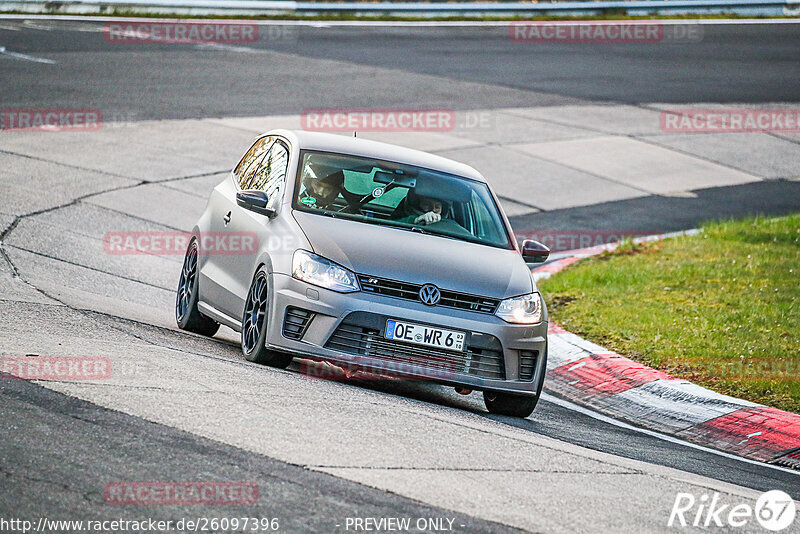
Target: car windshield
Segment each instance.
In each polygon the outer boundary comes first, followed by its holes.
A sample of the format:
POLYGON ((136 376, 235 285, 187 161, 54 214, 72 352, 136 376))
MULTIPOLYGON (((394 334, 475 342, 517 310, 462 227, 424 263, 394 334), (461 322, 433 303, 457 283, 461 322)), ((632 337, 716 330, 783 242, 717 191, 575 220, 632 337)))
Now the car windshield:
POLYGON ((503 248, 512 248, 498 209, 486 184, 473 180, 425 168, 356 156, 310 151, 302 151, 293 205, 295 209, 373 224, 396 227, 503 248))

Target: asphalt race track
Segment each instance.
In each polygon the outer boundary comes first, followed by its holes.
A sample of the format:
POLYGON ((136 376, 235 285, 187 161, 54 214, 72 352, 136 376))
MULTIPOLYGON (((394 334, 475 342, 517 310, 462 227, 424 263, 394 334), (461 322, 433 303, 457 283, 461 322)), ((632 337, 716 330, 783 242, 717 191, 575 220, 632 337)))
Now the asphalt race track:
POLYGON ((59 69, 45 69, 29 61, 5 61, 3 71, 3 105, 18 107, 46 102, 51 106, 100 107, 124 120, 245 116, 297 113, 306 108, 358 107, 371 108, 415 106, 475 109, 562 104, 584 100, 615 103, 797 102, 797 80, 800 75, 800 38, 795 24, 703 25, 703 38, 700 42, 600 44, 570 43, 530 43, 510 41, 507 27, 469 28, 324 27, 262 27, 259 42, 242 45, 185 45, 110 43, 98 37, 103 24, 34 21, 21 25, 15 21, 0 28, 0 45, 13 52, 59 58, 59 69))
MULTIPOLYGON (((103 251, 103 235, 110 231, 170 231, 191 229, 208 196, 257 133, 271 127, 299 127, 299 115, 308 108, 443 108, 455 110, 460 124, 452 133, 376 133, 363 135, 439 153, 474 165, 494 184, 517 231, 670 231, 692 228, 709 218, 800 211, 800 133, 667 134, 658 128, 661 110, 725 104, 735 107, 797 109, 800 98, 800 33, 796 24, 704 24, 702 41, 682 44, 540 44, 511 42, 506 28, 371 27, 326 25, 263 28, 259 42, 234 45, 113 44, 103 39, 103 22, 0 19, 0 108, 80 108, 101 110, 106 124, 96 132, 0 132, 0 356, 107 356, 116 370, 105 383, 0 381, 0 518, 69 519, 224 517, 279 517, 281 532, 347 532, 347 518, 384 517, 441 518, 457 532, 664 532, 677 492, 720 493, 723 503, 754 502, 760 492, 778 488, 800 500, 800 473, 714 453, 623 427, 548 395, 525 421, 487 415, 479 395, 462 396, 432 384, 391 381, 357 383, 308 379, 296 363, 284 372, 243 361, 234 332, 225 328, 211 340, 176 330, 172 307, 182 256, 118 256, 103 251), (118 481, 198 481, 246 481, 259 485, 259 503, 246 506, 115 506, 104 502, 103 485, 118 481)), ((754 523, 736 531, 763 531, 754 523)))

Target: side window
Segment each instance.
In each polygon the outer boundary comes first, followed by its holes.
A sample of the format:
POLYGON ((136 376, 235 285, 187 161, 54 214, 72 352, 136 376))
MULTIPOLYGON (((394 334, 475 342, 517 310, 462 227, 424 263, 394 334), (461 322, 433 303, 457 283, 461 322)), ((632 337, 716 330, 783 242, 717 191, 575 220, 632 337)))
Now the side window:
POLYGON ((271 203, 278 202, 282 192, 285 181, 288 163, 288 150, 282 142, 279 141, 274 143, 267 154, 263 159, 260 166, 253 176, 253 179, 249 186, 250 189, 256 189, 264 191, 270 199, 271 203))
POLYGON ((234 171, 234 176, 238 184, 241 189, 248 189, 248 185, 251 180, 266 152, 269 148, 274 139, 270 137, 262 137, 255 142, 247 152, 236 167, 234 171))
POLYGON ((473 192, 470 204, 475 218, 474 222, 476 231, 472 231, 474 235, 479 238, 495 242, 501 240, 498 230, 497 225, 493 223, 492 218, 482 200, 473 192))

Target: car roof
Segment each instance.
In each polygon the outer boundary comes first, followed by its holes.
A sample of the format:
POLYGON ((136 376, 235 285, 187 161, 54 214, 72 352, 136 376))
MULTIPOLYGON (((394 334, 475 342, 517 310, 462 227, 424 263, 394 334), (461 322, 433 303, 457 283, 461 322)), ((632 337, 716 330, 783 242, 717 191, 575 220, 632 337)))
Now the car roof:
POLYGON ((284 137, 300 149, 315 150, 374 158, 392 162, 408 164, 464 177, 486 183, 484 177, 475 169, 467 165, 443 157, 396 145, 338 134, 297 130, 275 129, 263 135, 278 135, 284 137))

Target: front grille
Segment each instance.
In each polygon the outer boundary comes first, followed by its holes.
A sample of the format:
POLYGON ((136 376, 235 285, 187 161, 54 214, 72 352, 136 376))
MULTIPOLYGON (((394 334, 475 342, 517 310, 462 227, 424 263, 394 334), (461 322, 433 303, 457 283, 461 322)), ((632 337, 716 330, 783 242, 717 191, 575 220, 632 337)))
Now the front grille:
POLYGON ((283 335, 287 338, 297 340, 302 338, 315 313, 300 308, 292 307, 286 309, 283 326, 283 335))
POLYGON ((539 351, 520 350, 519 353, 519 380, 526 381, 532 380, 534 374, 539 351))
POLYGON ((345 319, 330 337, 325 346, 327 348, 365 357, 378 359, 396 364, 394 368, 398 371, 446 379, 451 374, 466 374, 488 379, 505 379, 505 371, 503 353, 499 340, 493 336, 482 334, 471 334, 481 340, 481 344, 468 344, 466 352, 455 352, 433 349, 384 338, 380 328, 362 324, 357 321, 345 319))
MULTIPOLYGON (((419 293, 422 285, 386 279, 365 275, 358 275, 362 290, 387 296, 420 302, 419 293)), ((438 306, 475 311, 481 313, 494 314, 500 301, 496 299, 440 289, 441 297, 438 306)))
POLYGON ((772 463, 791 468, 800 470, 800 448, 799 448, 779 458, 772 463))

